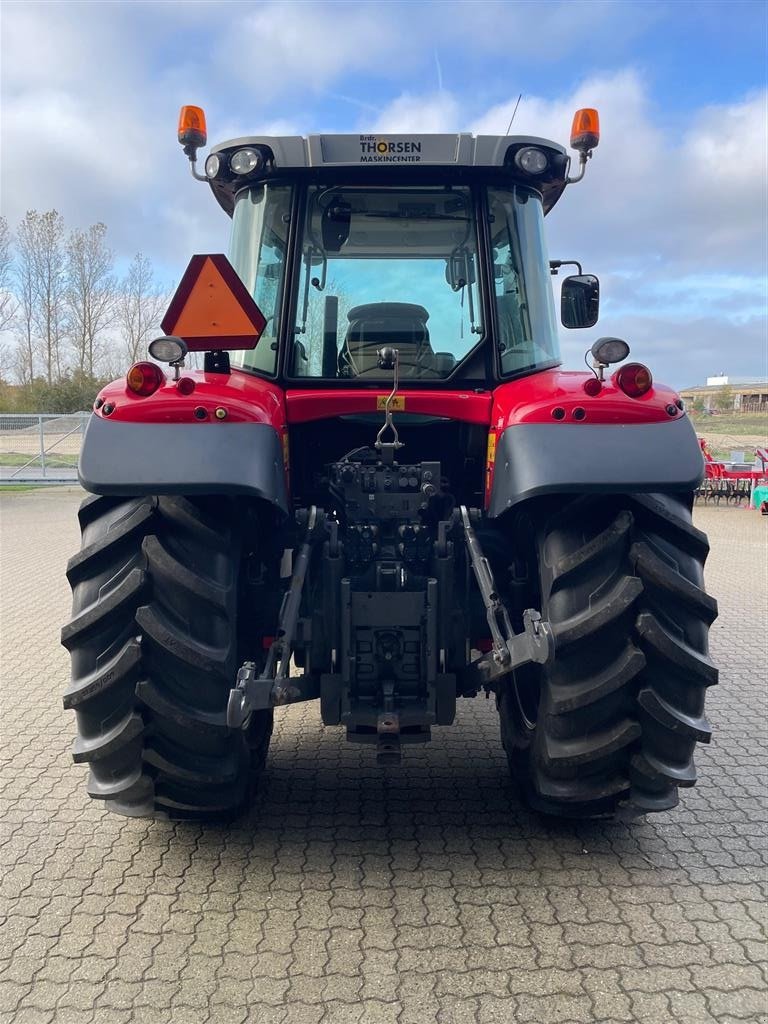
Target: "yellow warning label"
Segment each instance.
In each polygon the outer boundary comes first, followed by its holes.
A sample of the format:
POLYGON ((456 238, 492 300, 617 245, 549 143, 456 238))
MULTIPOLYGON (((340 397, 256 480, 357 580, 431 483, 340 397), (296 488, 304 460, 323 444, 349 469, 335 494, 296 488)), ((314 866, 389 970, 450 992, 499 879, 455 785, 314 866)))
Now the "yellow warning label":
POLYGON ((495 432, 489 432, 487 447, 487 462, 490 466, 495 460, 497 440, 497 436, 495 432))
MULTIPOLYGON (((393 411, 403 411, 405 408, 406 400, 404 395, 395 395, 390 404, 390 409, 393 411)), ((385 411, 388 395, 377 396, 377 410, 385 411)))

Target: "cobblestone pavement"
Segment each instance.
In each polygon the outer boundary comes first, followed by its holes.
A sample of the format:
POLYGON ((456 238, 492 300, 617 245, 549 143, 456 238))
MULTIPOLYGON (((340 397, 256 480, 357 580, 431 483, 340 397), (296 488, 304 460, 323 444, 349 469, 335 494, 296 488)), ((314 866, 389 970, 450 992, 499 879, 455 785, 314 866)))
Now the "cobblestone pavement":
POLYGON ((714 541, 707 579, 722 608, 713 630, 715 656, 722 667, 722 685, 709 695, 716 742, 698 753, 699 783, 678 809, 631 825, 549 825, 521 808, 506 775, 492 701, 462 701, 458 724, 421 750, 409 750, 402 769, 376 769, 369 753, 345 744, 339 732, 322 728, 314 706, 281 711, 262 790, 251 814, 233 827, 204 827, 118 818, 85 797, 85 771, 69 762, 74 721, 60 709, 69 661, 57 638, 70 606, 64 564, 77 545, 75 513, 80 494, 73 489, 2 496, 2 789, 0 979, 3 1022, 226 1024, 449 1024, 619 1022, 696 1024, 768 1021, 765 975, 765 755, 766 519, 742 510, 702 508, 696 518, 714 541))

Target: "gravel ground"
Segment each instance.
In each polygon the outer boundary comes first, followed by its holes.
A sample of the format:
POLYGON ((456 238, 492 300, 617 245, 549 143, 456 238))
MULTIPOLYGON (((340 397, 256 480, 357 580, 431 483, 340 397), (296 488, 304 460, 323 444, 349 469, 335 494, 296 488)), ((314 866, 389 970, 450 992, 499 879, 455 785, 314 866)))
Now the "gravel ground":
POLYGON ((70 609, 64 562, 77 546, 77 488, 0 495, 2 574, 2 783, 0 787, 0 1022, 77 1024, 229 1024, 447 1024, 623 1022, 694 1024, 768 1021, 765 932, 766 848, 766 520, 747 510, 699 508, 696 523, 711 534, 708 588, 720 601, 721 616, 713 626, 713 650, 723 672, 708 706, 716 737, 697 757, 700 780, 678 809, 629 825, 548 824, 522 808, 508 780, 492 701, 462 701, 457 724, 423 749, 409 749, 402 768, 378 769, 369 751, 345 744, 339 731, 323 728, 314 705, 280 710, 264 782, 250 814, 227 828, 116 818, 85 796, 85 772, 69 760, 75 721, 60 709, 69 661, 57 638, 70 609))

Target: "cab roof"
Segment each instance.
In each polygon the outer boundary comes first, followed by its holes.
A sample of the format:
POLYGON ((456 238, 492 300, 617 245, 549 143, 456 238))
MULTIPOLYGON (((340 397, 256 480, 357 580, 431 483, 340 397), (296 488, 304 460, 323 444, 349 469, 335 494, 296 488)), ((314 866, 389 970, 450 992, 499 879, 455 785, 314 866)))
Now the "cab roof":
POLYGON ((337 169, 355 169, 355 180, 365 179, 367 171, 389 171, 387 184, 403 184, 411 171, 424 180, 432 167, 441 178, 451 170, 496 172, 494 179, 505 172, 514 183, 529 185, 541 193, 546 214, 554 205, 564 190, 570 160, 564 147, 552 141, 532 136, 477 136, 467 133, 445 134, 328 134, 303 136, 248 136, 229 140, 212 147, 211 153, 226 156, 243 147, 255 147, 266 154, 266 167, 261 173, 247 179, 223 172, 209 182, 218 201, 228 214, 233 214, 235 196, 243 187, 285 172, 319 172, 337 169), (549 159, 548 170, 542 175, 527 175, 515 162, 515 153, 530 146, 545 150, 549 159))

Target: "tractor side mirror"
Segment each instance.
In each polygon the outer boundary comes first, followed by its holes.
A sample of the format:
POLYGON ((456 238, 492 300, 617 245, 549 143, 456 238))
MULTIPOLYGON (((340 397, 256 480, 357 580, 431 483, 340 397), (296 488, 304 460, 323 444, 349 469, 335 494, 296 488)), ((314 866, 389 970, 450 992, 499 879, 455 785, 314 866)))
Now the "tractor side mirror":
POLYGON ((599 280, 595 275, 573 275, 563 279, 561 293, 561 323, 568 329, 587 328, 594 326, 597 322, 599 314, 599 280))

